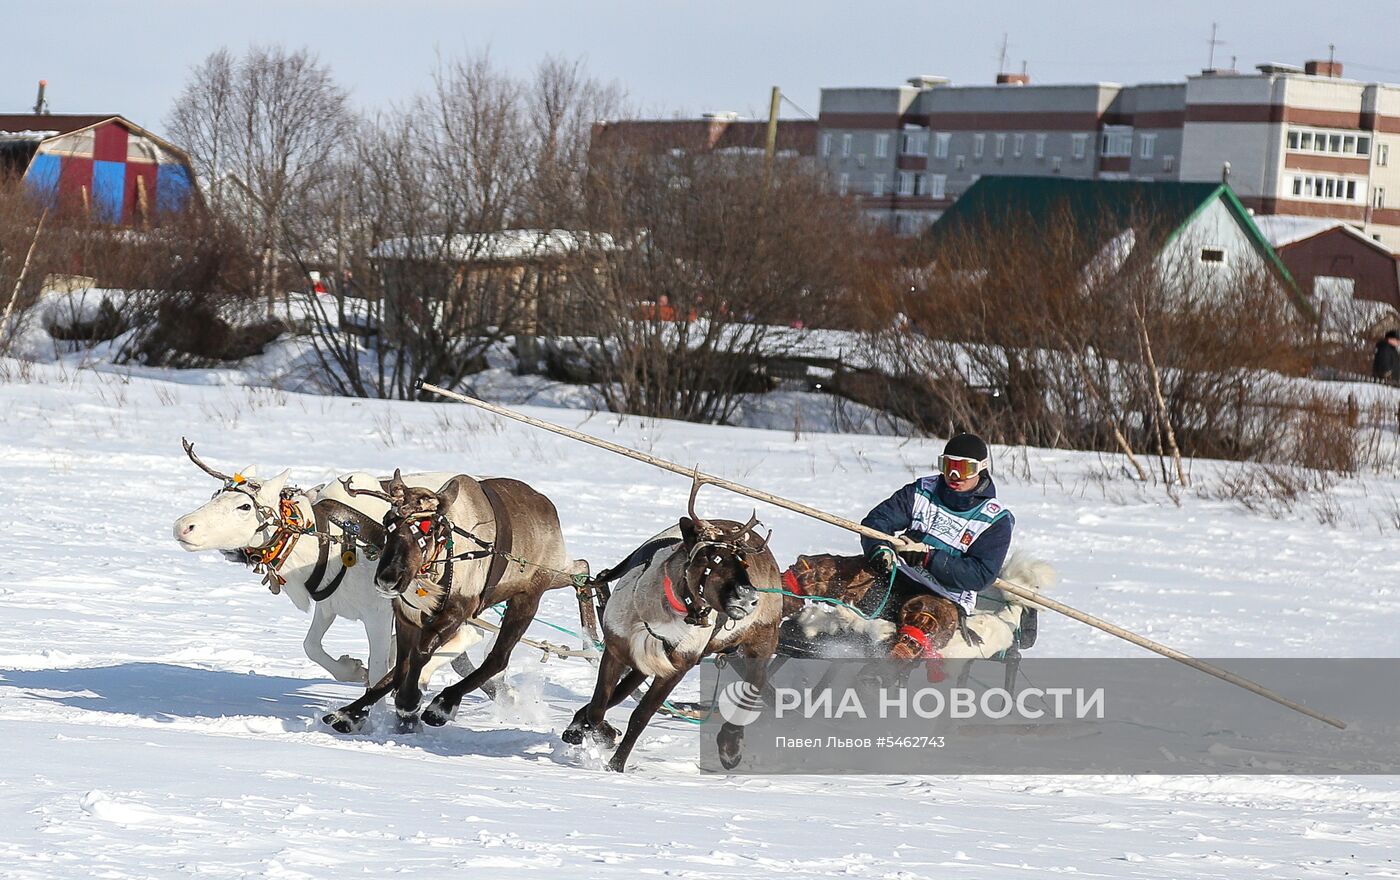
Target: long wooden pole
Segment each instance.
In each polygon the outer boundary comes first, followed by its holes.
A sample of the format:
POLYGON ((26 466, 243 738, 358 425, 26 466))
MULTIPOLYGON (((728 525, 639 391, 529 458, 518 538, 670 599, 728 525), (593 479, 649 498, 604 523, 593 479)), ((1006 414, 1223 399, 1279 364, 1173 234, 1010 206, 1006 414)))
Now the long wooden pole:
MULTIPOLYGON (((574 430, 528 416, 522 413, 422 382, 423 389, 550 432, 596 446, 706 484, 714 485, 742 495, 799 513, 829 524, 898 546, 905 540, 821 510, 722 478, 714 476, 574 430)), ((1046 608, 1138 646, 1240 687, 1293 710, 1340 729, 1346 729, 1345 723, 1285 697, 1254 682, 1058 601, 1029 588, 999 578, 995 584, 999 589, 1037 606, 1046 608)))

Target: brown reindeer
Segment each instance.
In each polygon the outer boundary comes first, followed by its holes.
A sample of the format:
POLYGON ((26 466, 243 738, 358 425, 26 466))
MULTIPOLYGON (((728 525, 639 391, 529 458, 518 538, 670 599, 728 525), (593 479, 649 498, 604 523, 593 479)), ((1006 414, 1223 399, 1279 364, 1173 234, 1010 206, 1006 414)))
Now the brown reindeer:
MULTIPOLYGON (((562 739, 577 745, 587 736, 609 748, 617 741, 617 730, 605 721, 605 712, 625 700, 650 676, 651 684, 630 717, 626 733, 609 761, 609 768, 620 773, 649 720, 681 680, 707 654, 733 652, 748 660, 743 666, 744 678, 759 689, 765 685, 768 663, 776 647, 782 600, 777 592, 759 592, 779 587, 781 574, 764 538, 755 535, 756 516, 743 524, 726 520, 706 521, 695 516, 694 505, 698 482, 690 493, 689 516, 680 518, 678 525, 648 540, 616 567, 599 575, 595 582, 615 583, 603 611, 604 651, 592 700, 577 712, 562 739)), ((719 733, 719 754, 724 767, 733 768, 739 760, 743 728, 726 722, 719 733)))
POLYGON ((419 672, 435 651, 484 610, 503 601, 507 606, 497 639, 482 664, 463 679, 445 688, 422 714, 422 722, 441 727, 454 716, 463 696, 506 669, 512 651, 533 619, 544 591, 571 584, 573 575, 587 575, 587 562, 567 558, 556 509, 550 500, 521 481, 497 478, 478 481, 466 475, 455 476, 436 491, 406 486, 397 470, 381 492, 346 487, 353 494, 371 494, 391 503, 384 520, 385 544, 374 578, 379 590, 393 599, 398 661, 388 675, 372 685, 360 699, 324 717, 325 723, 346 734, 359 729, 374 704, 393 689, 401 730, 416 728, 420 699, 419 672))

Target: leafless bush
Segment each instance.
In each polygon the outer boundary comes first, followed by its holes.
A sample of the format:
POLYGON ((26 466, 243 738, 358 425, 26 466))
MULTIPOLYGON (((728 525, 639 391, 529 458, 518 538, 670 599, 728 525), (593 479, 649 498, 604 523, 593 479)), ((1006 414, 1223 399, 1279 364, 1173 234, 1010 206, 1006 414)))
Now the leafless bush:
POLYGON ((1169 233, 1149 210, 1109 211, 1077 206, 1052 209, 1039 224, 1009 223, 966 228, 929 243, 926 260, 910 273, 910 291, 886 301, 886 312, 904 317, 877 340, 877 352, 898 378, 897 387, 911 396, 904 409, 923 414, 917 421, 933 433, 973 429, 1006 443, 1114 451, 1124 454, 1145 481, 1144 456, 1154 456, 1163 483, 1180 484, 1187 475, 1182 456, 1284 461, 1291 451, 1289 434, 1279 430, 1278 410, 1297 405, 1287 384, 1277 375, 1302 369, 1308 319, 1276 276, 1231 270, 1210 275, 1156 254, 1169 233))
POLYGON ((662 154, 620 148, 596 154, 587 192, 588 227, 610 236, 594 271, 576 278, 572 311, 566 319, 580 337, 576 352, 590 364, 598 388, 611 409, 657 417, 721 422, 732 416, 740 393, 769 389, 763 365, 779 352, 780 328, 792 325, 821 326, 879 282, 873 235, 848 203, 825 192, 823 178, 802 162, 780 160, 770 165, 760 155, 708 153, 662 154))

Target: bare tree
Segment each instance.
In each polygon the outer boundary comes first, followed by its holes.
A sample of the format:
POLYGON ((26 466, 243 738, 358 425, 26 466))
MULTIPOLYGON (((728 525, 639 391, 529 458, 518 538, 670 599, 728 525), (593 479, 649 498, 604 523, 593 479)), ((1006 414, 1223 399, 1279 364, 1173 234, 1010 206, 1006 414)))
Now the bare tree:
POLYGON ((217 50, 196 67, 167 120, 173 137, 187 147, 206 182, 214 211, 234 221, 253 251, 262 254, 249 285, 270 301, 281 292, 286 280, 282 270, 290 232, 311 219, 312 196, 329 182, 334 157, 353 129, 345 90, 336 83, 331 73, 308 49, 253 46, 237 60, 225 49, 217 50))
POLYGON ((539 76, 550 94, 537 102, 525 84, 500 72, 485 54, 439 61, 430 89, 405 107, 363 124, 353 140, 354 158, 341 167, 340 197, 353 285, 339 288, 334 307, 324 303, 315 339, 331 384, 340 392, 376 396, 411 397, 417 378, 452 387, 483 366, 483 353, 512 336, 519 342, 537 334, 539 301, 587 236, 555 233, 543 225, 577 216, 587 130, 580 120, 592 111, 575 104, 606 92, 569 65, 539 76), (549 108, 545 117, 532 115, 541 103, 549 108))

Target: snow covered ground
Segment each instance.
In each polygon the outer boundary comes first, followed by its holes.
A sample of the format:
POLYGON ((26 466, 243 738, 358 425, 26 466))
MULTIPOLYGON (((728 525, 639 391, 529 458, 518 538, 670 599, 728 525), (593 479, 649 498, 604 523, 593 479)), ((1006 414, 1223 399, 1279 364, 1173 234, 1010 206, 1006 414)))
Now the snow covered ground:
MULTIPOLYGON (((678 721, 654 721, 624 777, 602 771, 599 756, 563 745, 557 735, 592 688, 592 668, 519 650, 509 672, 521 700, 504 708, 470 696, 453 725, 409 736, 391 734, 381 715, 369 736, 333 736, 314 719, 355 695, 305 658, 300 644, 308 619, 220 556, 183 553, 169 536, 173 519, 204 502, 216 486, 181 455, 182 434, 215 466, 287 468, 305 485, 353 468, 469 471, 527 478, 556 501, 572 552, 601 568, 683 513, 687 486, 680 478, 459 406, 339 399, 225 384, 216 373, 137 376, 0 360, 0 483, 6 495, 0 574, 0 878, 439 876, 668 876, 1041 877, 1400 877, 1400 779, 1389 777, 713 777, 698 773, 695 729, 678 721)), ((1350 482, 1335 492, 1335 525, 1323 525, 1308 506, 1279 519, 1187 493, 1178 507, 1161 492, 1103 478, 1106 460, 1096 455, 1034 450, 1001 454, 1001 493, 1018 515, 1017 543, 1058 565, 1063 600, 1201 656, 1394 656, 1400 626, 1395 481, 1350 482)), ((932 461, 936 441, 664 423, 554 408, 527 412, 856 518, 932 461)), ((763 510, 780 562, 801 552, 854 551, 854 537, 783 511, 763 510)), ((1045 620, 1035 653, 1048 656, 1131 655, 1134 648, 1066 620, 1045 620)), ((577 619, 571 595, 548 596, 540 616, 568 627, 577 619)), ((327 640, 331 654, 365 651, 356 626, 341 623, 327 640)), ((701 510, 744 517, 748 502, 706 489, 701 510)), ((1208 483, 1217 468, 1197 462, 1195 480, 1208 483)), ((561 638, 540 624, 532 635, 561 638)))

